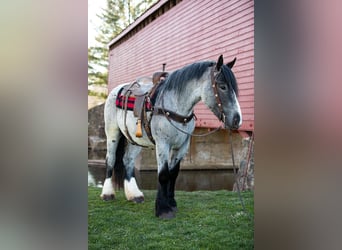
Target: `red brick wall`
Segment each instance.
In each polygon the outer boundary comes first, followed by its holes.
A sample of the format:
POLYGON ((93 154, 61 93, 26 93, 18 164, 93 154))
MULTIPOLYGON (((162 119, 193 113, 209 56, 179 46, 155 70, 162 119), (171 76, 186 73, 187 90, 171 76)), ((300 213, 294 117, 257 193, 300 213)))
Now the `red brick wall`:
MULTIPOLYGON (((239 99, 244 119, 241 130, 254 130, 254 2, 249 0, 235 0, 231 1, 221 0, 207 0, 199 1, 183 0, 164 13, 160 15, 137 32, 123 42, 117 42, 111 45, 110 51, 109 80, 109 90, 121 83, 133 81, 138 76, 151 76, 153 72, 161 70, 162 64, 166 63, 166 70, 171 71, 200 60, 216 60, 221 53, 227 62, 237 56, 237 61, 233 69, 239 85, 240 93, 239 99)), ((201 103, 194 108, 197 118, 197 126, 212 128, 220 124, 215 116, 201 103)), ((160 0, 160 4, 166 2, 160 0)))

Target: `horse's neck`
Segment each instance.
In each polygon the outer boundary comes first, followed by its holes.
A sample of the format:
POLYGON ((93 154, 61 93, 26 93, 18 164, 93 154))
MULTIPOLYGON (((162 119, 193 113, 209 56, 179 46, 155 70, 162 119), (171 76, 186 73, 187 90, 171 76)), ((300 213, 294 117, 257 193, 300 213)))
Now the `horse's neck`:
POLYGON ((176 112, 181 115, 186 116, 190 115, 193 111, 194 107, 201 99, 202 90, 202 86, 206 83, 207 79, 203 78, 198 80, 192 80, 186 83, 185 90, 181 93, 176 94, 174 90, 170 90, 164 93, 161 99, 159 104, 165 109, 172 110, 170 111, 176 112))

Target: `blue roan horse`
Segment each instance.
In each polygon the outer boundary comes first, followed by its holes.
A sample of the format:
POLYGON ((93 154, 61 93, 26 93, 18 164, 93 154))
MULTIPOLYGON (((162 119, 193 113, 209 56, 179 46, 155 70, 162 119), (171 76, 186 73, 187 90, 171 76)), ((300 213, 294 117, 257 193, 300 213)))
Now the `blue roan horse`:
MULTIPOLYGON (((115 195, 114 186, 111 180, 114 167, 114 177, 116 185, 123 186, 127 200, 139 203, 144 201, 144 196, 138 187, 134 175, 135 159, 141 150, 141 146, 155 148, 158 167, 158 190, 155 205, 155 216, 162 218, 173 218, 177 210, 177 206, 174 195, 176 179, 180 168, 180 163, 189 148, 191 134, 195 129, 194 110, 195 104, 202 100, 205 104, 223 123, 225 128, 238 129, 242 122, 241 110, 237 98, 238 92, 236 79, 231 70, 237 58, 227 64, 223 64, 223 58, 221 54, 217 62, 211 61, 204 61, 191 64, 173 72, 164 80, 159 83, 151 99, 152 110, 146 112, 150 132, 151 136, 143 125, 142 137, 136 137, 137 120, 132 111, 116 107, 118 96, 124 85, 120 85, 113 89, 106 100, 105 109, 105 130, 107 138, 107 149, 106 162, 107 168, 106 177, 100 197, 105 200, 114 199, 115 195)), ((148 89, 153 86, 151 82, 143 85, 148 89)))

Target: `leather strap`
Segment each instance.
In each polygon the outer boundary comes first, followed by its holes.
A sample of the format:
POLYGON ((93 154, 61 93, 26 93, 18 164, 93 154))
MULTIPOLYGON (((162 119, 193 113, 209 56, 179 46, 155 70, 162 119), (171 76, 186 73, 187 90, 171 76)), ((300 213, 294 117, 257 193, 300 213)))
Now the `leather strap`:
POLYGON ((170 119, 175 121, 181 123, 185 124, 191 121, 194 117, 195 116, 194 113, 186 117, 178 114, 174 112, 170 111, 166 109, 156 108, 154 108, 153 113, 155 115, 162 115, 166 117, 166 118, 170 120, 170 119))
MULTIPOLYGON (((155 141, 153 137, 151 132, 151 128, 150 126, 151 118, 149 121, 148 119, 146 109, 147 108, 143 107, 143 122, 142 120, 144 128, 148 137, 153 144, 155 144, 155 141)), ((152 118, 152 116, 150 117, 152 118)))
POLYGON ((214 94, 216 101, 217 104, 220 112, 220 120, 224 122, 225 124, 225 117, 224 112, 222 107, 222 103, 218 94, 217 85, 217 83, 215 79, 215 67, 212 67, 211 72, 211 82, 214 94))

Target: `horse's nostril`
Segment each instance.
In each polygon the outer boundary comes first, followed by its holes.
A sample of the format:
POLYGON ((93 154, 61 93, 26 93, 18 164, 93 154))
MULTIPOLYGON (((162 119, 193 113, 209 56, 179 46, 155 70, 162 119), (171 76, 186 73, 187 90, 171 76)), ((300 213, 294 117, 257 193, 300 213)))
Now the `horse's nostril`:
POLYGON ((234 127, 238 127, 240 122, 240 115, 239 114, 235 114, 233 119, 233 123, 234 127))

